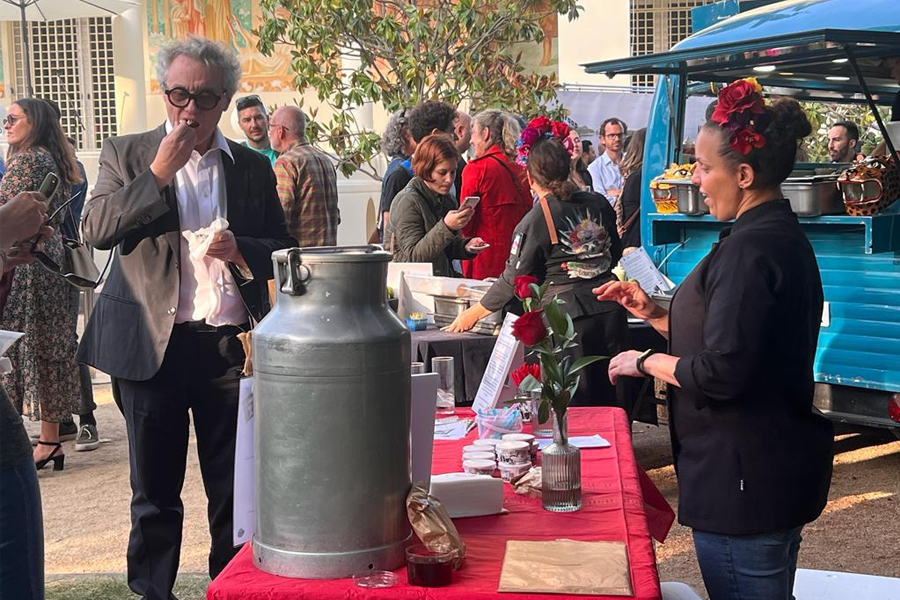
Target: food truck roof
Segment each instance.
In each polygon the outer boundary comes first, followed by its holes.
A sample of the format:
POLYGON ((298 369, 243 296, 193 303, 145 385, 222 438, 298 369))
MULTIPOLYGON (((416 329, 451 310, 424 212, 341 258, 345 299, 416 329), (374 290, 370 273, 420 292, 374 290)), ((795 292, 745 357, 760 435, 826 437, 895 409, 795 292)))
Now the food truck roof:
POLYGON ((695 81, 728 82, 751 72, 767 87, 794 89, 822 99, 833 99, 828 92, 845 96, 858 91, 857 78, 849 57, 854 57, 872 92, 881 103, 889 103, 898 89, 881 58, 900 55, 900 11, 896 0, 788 0, 745 12, 719 22, 679 42, 668 52, 586 64, 582 65, 588 73, 604 73, 608 75, 645 73, 658 74, 682 74, 695 81))

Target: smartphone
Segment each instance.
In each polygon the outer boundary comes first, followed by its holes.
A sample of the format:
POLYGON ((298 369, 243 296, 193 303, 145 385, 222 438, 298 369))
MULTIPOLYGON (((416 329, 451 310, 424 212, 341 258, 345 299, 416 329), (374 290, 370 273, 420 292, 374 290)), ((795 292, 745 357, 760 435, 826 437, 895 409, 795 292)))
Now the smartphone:
POLYGON ((54 172, 48 172, 41 184, 38 192, 48 199, 52 199, 56 192, 60 183, 60 179, 54 172))
POLYGON ((469 196, 464 199, 461 208, 467 206, 468 206, 474 209, 480 201, 480 196, 469 196))
POLYGON ((481 250, 490 247, 490 243, 484 243, 484 244, 472 246, 471 249, 476 250, 481 250))

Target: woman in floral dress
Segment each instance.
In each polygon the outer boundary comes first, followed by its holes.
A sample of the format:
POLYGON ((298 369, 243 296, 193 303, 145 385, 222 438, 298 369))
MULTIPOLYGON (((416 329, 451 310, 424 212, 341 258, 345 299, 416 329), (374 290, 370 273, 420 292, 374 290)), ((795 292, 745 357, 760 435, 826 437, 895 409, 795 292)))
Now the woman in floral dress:
MULTIPOLYGON (((13 365, 13 371, 3 377, 3 384, 13 404, 32 419, 41 421, 40 440, 34 451, 35 464, 42 468, 52 458, 55 469, 61 469, 63 452, 59 442, 59 423, 68 419, 79 407, 80 391, 78 367, 74 359, 76 347, 77 304, 68 282, 36 263, 19 266, 4 277, 12 277, 9 294, 0 319, 0 328, 26 334, 6 353, 13 365)), ((72 183, 80 181, 73 150, 66 140, 56 115, 50 105, 40 99, 22 99, 11 105, 4 126, 9 144, 8 171, 0 183, 0 206, 22 191, 37 191, 48 172, 55 172, 61 180, 58 190, 50 200, 50 213, 68 199, 72 183)), ((63 265, 64 253, 61 234, 57 233, 43 243, 43 251, 58 264, 63 265)))

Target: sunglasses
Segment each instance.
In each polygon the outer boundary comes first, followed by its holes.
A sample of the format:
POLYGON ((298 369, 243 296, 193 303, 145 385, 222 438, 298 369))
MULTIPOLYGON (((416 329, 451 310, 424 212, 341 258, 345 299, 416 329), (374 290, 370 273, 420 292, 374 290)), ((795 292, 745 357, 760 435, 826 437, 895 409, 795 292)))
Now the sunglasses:
POLYGON ((236 102, 236 107, 239 111, 253 106, 258 106, 262 107, 264 106, 261 99, 258 95, 251 95, 240 98, 236 102))
POLYGON ((2 121, 2 125, 11 127, 15 125, 15 123, 24 118, 24 116, 20 117, 15 116, 10 114, 5 117, 2 121))
POLYGON ((179 86, 165 90, 165 94, 171 104, 178 108, 186 108, 193 99, 197 108, 204 111, 211 110, 217 106, 225 93, 224 91, 218 94, 210 91, 201 91, 197 93, 192 93, 185 88, 179 86))
MULTIPOLYGON (((61 266, 44 252, 39 250, 32 253, 36 261, 44 268, 48 271, 62 278, 75 287, 86 289, 96 289, 103 280, 110 266, 115 252, 115 247, 109 253, 106 263, 96 280, 87 279, 70 272, 64 272, 61 266)), ((121 220, 120 214, 114 229, 113 238, 116 236, 121 220)))

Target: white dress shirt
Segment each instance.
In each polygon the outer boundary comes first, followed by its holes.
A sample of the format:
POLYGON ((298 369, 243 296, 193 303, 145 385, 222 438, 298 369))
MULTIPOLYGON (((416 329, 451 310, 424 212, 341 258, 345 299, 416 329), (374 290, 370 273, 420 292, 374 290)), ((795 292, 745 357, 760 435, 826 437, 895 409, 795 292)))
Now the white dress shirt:
MULTIPOLYGON (((176 173, 175 186, 181 232, 180 238, 180 281, 179 300, 175 319, 176 323, 205 320, 210 326, 239 325, 248 322, 247 311, 240 296, 238 287, 225 261, 205 256, 195 261, 191 258, 184 232, 197 230, 209 226, 218 216, 227 220, 227 200, 223 159, 223 153, 233 162, 233 156, 223 135, 217 128, 210 149, 202 156, 194 149, 188 162, 176 173)), ((166 120, 167 133, 172 131, 172 125, 166 120)))
POLYGON ((617 197, 611 196, 606 192, 613 189, 621 191, 623 184, 623 179, 618 165, 610 157, 607 152, 604 152, 588 166, 588 170, 592 178, 592 184, 595 192, 604 195, 611 204, 615 204, 617 197))

